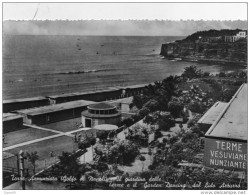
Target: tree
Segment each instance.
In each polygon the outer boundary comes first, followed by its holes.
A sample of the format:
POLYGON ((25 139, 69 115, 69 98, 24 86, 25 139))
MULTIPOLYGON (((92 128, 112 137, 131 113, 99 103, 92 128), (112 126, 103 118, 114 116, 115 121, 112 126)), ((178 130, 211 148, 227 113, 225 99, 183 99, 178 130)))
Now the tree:
MULTIPOLYGON (((68 152, 62 152, 62 155, 58 157, 60 161, 58 167, 61 171, 61 175, 62 174, 66 176, 75 176, 76 178, 80 178, 81 174, 80 170, 79 172, 80 166, 78 160, 75 156, 68 152)), ((71 183, 73 182, 70 182, 70 189, 71 187, 71 183)))
POLYGON ((108 170, 109 170, 109 168, 107 164, 102 162, 99 162, 96 166, 96 167, 98 171, 99 172, 103 173, 104 172, 108 170))
POLYGON ((144 98, 140 95, 134 95, 132 105, 136 106, 139 110, 140 109, 144 106, 143 105, 145 102, 144 98))
POLYGON ((125 125, 127 126, 125 127, 129 127, 134 124, 134 120, 131 118, 124 118, 126 119, 122 120, 122 124, 125 125))
POLYGON ((155 131, 155 139, 159 138, 163 136, 160 130, 159 129, 155 131))
POLYGON ((110 148, 109 152, 108 156, 109 155, 108 159, 110 163, 118 163, 124 165, 128 165, 134 162, 135 158, 140 154, 138 145, 137 145, 132 142, 128 140, 123 140, 116 144, 111 147, 110 148), (115 162, 116 161, 118 162, 115 162))
POLYGON ((29 161, 30 161, 33 167, 33 171, 35 175, 35 170, 36 164, 35 166, 36 161, 40 158, 39 157, 36 151, 34 152, 28 153, 28 151, 26 155, 28 160, 29 161))
POLYGON ((144 107, 148 108, 150 112, 154 112, 155 111, 160 110, 161 105, 160 105, 158 101, 154 99, 150 99, 149 101, 144 104, 144 107))
POLYGON ((139 114, 141 118, 142 118, 149 114, 150 112, 150 111, 147 107, 143 107, 143 108, 139 110, 139 114))
POLYGON ((167 138, 163 138, 162 142, 164 143, 164 147, 168 142, 168 139, 167 138))
POLYGON ((191 79, 195 78, 200 77, 201 73, 201 70, 198 70, 197 67, 192 65, 193 66, 185 67, 184 71, 182 75, 182 77, 189 79, 191 79))
POLYGON ((193 112, 198 113, 202 113, 206 110, 205 109, 202 103, 197 101, 193 101, 189 104, 188 108, 193 112))
POLYGON ((168 131, 171 127, 175 126, 175 122, 169 112, 165 112, 167 113, 162 114, 159 119, 158 121, 159 129, 164 131, 168 131))
POLYGON ((172 100, 168 103, 168 108, 172 116, 175 118, 179 117, 181 112, 183 108, 183 106, 180 101, 172 100))
POLYGON ((90 141, 86 139, 84 139, 84 140, 78 143, 78 148, 84 151, 84 163, 85 161, 85 154, 87 151, 87 147, 88 149, 91 145, 90 141))
POLYGON ((102 141, 105 141, 107 138, 109 134, 108 131, 102 130, 98 130, 96 134, 97 138, 98 138, 102 141))

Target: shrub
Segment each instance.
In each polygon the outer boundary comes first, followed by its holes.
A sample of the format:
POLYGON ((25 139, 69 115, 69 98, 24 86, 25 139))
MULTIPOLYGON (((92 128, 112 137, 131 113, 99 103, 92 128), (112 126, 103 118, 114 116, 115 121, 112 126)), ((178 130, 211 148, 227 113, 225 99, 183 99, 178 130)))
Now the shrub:
POLYGON ((91 145, 90 141, 88 140, 83 140, 83 141, 78 143, 78 148, 83 150, 90 147, 91 145))
POLYGON ((173 101, 173 100, 168 103, 168 108, 172 116, 175 118, 179 117, 181 112, 183 108, 183 104, 182 106, 181 102, 177 101, 173 101))
POLYGON ((117 163, 127 165, 131 164, 140 153, 139 148, 137 145, 132 142, 127 140, 123 140, 116 144, 111 147, 109 152, 109 156, 108 158, 110 163, 116 163, 116 159, 117 161, 117 163))
POLYGON ((226 74, 223 72, 221 72, 217 75, 220 77, 226 77, 226 74))
POLYGON ((194 101, 190 103, 188 107, 192 112, 198 113, 202 113, 206 110, 205 109, 202 104, 203 103, 201 103, 197 101, 194 101))
POLYGON ((122 125, 126 125, 126 127, 129 127, 134 124, 134 120, 131 118, 127 118, 122 121, 122 125))
POLYGON ((159 131, 161 130, 157 130, 155 133, 155 139, 159 138, 163 136, 161 132, 159 131))
POLYGON ((154 170, 155 168, 155 166, 153 165, 149 165, 148 168, 150 170, 154 170))
POLYGON ((106 140, 109 134, 108 131, 97 131, 96 135, 98 139, 99 138, 101 140, 106 140))

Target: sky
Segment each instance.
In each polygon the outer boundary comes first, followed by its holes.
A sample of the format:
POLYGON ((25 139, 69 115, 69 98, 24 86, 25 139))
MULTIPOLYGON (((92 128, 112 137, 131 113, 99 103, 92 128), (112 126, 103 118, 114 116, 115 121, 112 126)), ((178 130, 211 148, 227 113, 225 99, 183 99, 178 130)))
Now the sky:
POLYGON ((3 3, 3 20, 80 20, 127 20, 131 19, 134 20, 186 20, 247 20, 247 3, 3 3))

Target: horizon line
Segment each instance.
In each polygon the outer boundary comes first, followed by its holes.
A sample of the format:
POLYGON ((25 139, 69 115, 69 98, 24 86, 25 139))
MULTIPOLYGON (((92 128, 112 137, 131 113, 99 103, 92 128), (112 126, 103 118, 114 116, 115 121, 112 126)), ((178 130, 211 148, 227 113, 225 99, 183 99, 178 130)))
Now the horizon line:
POLYGON ((237 19, 233 20, 229 19, 230 20, 218 20, 212 19, 207 20, 199 19, 201 20, 187 19, 171 20, 167 19, 163 20, 164 19, 80 19, 76 20, 64 19, 33 19, 35 20, 29 19, 22 19, 18 20, 8 19, 7 20, 3 19, 3 22, 8 21, 13 21, 17 22, 22 21, 120 21, 118 22, 127 21, 137 21, 141 22, 148 21, 152 22, 156 21, 175 22, 180 22, 184 21, 195 22, 199 21, 208 22, 212 21, 219 22, 226 21, 230 22, 239 21, 247 22, 248 20, 237 19))

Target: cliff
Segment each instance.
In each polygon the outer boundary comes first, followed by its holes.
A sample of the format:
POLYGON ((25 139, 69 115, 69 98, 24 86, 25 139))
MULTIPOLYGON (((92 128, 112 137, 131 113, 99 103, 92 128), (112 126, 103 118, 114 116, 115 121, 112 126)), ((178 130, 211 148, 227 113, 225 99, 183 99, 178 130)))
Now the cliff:
MULTIPOLYGON (((247 38, 241 39, 234 42, 225 42, 225 36, 232 36, 232 32, 230 30, 227 34, 217 33, 212 36, 206 30, 206 33, 201 32, 195 33, 182 40, 170 43, 162 44, 161 51, 160 55, 170 59, 177 58, 182 58, 182 60, 199 61, 211 62, 222 63, 230 63, 247 64, 247 38), (206 34, 206 36, 203 35, 206 34)), ((233 33, 236 33, 235 29, 233 33)))

